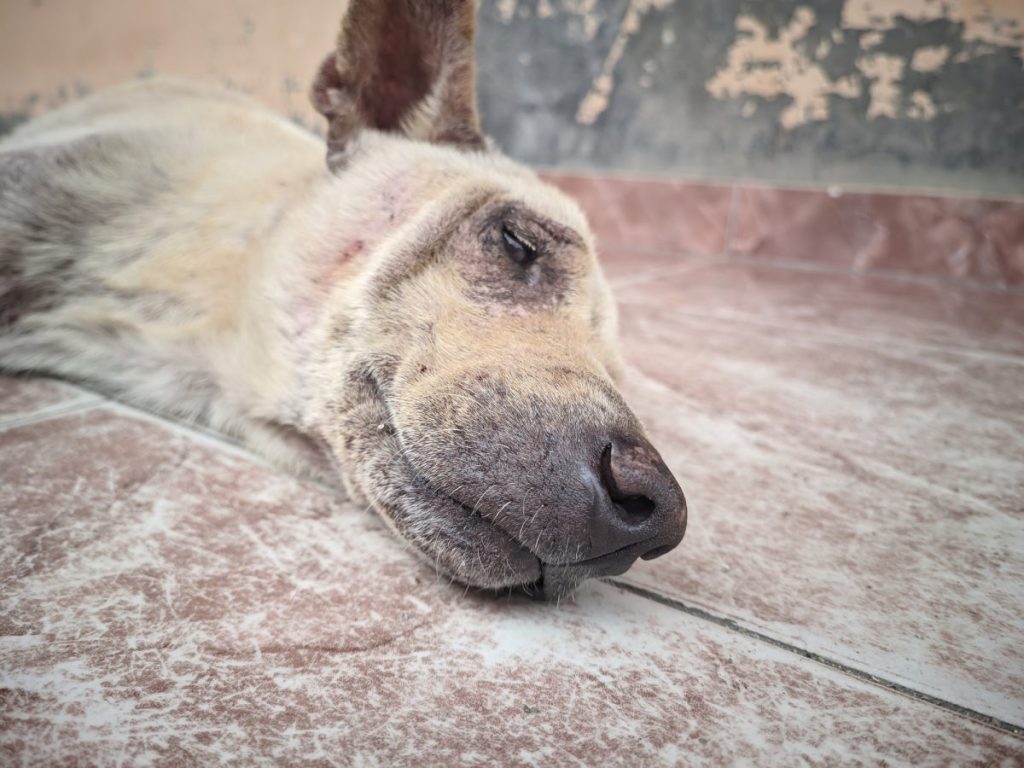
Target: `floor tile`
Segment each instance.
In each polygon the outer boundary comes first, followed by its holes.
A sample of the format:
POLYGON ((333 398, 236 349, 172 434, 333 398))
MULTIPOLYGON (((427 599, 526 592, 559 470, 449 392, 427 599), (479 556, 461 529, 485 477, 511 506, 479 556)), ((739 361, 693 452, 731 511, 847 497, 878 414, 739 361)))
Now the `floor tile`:
POLYGON ((695 261, 703 262, 709 260, 704 257, 695 257, 669 250, 649 249, 629 249, 598 243, 598 260, 605 275, 613 286, 659 275, 663 273, 687 268, 695 261))
POLYGON ((1024 525, 1024 368, 1018 364, 955 353, 799 332, 688 315, 682 299, 652 308, 625 304, 621 322, 631 374, 625 390, 687 494, 691 511, 687 539, 672 555, 638 566, 627 575, 631 581, 739 621, 775 637, 1007 721, 1024 724, 1024 525))
POLYGON ((321 764, 677 764, 1012 765, 1024 756, 1022 738, 856 679, 795 654, 598 582, 560 606, 467 593, 438 579, 365 512, 180 431, 104 408, 0 433, 0 461, 10 492, 2 497, 0 549, 0 757, 25 765, 89 763, 253 765, 259 762, 321 764))
POLYGON ((814 332, 857 336, 886 342, 902 342, 1024 357, 1024 293, 985 290, 932 281, 902 280, 715 260, 679 257, 674 263, 645 261, 643 254, 606 249, 601 255, 619 301, 639 308, 668 307, 675 313, 687 313, 731 321, 756 323, 786 333, 814 332))
POLYGON ((1024 283, 1024 203, 1018 202, 897 194, 845 194, 834 196, 822 191, 804 191, 739 186, 736 192, 735 224, 730 250, 738 253, 770 259, 792 259, 820 262, 855 269, 891 270, 973 280, 982 283, 1019 285, 1024 283))
POLYGON ((25 418, 43 410, 70 403, 82 399, 93 399, 92 396, 53 380, 12 376, 0 374, 0 424, 25 418))

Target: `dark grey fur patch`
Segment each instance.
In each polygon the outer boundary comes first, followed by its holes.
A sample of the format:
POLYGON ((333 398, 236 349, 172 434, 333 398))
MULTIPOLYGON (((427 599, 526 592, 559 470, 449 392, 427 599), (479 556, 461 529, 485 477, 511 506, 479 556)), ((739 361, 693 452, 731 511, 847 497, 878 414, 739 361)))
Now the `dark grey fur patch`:
POLYGON ((73 214, 74 206, 67 196, 53 189, 52 176, 56 170, 44 152, 17 151, 0 154, 0 322, 8 328, 26 314, 53 306, 62 287, 67 285, 71 263, 68 254, 80 244, 77 238, 67 231, 66 217, 73 214), (55 236, 66 240, 69 247, 57 249, 52 242, 55 236))
POLYGON ((477 257, 463 260, 461 271, 470 286, 470 296, 477 301, 532 309, 558 306, 573 292, 574 284, 585 275, 579 260, 579 252, 584 247, 582 239, 577 233, 519 204, 505 203, 485 212, 475 231, 479 252, 477 257), (507 254, 503 229, 509 229, 525 239, 536 252, 536 258, 527 265, 519 264, 507 254))
POLYGON ((8 327, 29 313, 44 311, 59 304, 66 296, 103 292, 101 276, 91 274, 83 265, 84 256, 94 252, 100 228, 110 226, 123 216, 136 212, 140 206, 154 204, 165 181, 156 167, 139 169, 140 153, 130 151, 128 143, 117 137, 88 137, 67 144, 0 153, 0 317, 8 327))
POLYGON ((0 137, 1 137, 11 132, 20 125, 25 122, 30 118, 29 114, 24 112, 12 112, 8 113, 0 113, 0 137))

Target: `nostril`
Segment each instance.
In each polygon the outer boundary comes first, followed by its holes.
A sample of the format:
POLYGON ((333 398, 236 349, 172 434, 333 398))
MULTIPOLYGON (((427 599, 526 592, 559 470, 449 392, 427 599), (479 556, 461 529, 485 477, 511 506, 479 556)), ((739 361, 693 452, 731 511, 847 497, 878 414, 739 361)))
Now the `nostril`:
POLYGON ((653 500, 642 494, 627 494, 621 490, 616 480, 612 465, 612 444, 608 443, 604 449, 601 459, 601 469, 602 481, 611 499, 624 522, 631 524, 640 524, 649 518, 654 512, 656 508, 656 504, 653 500))
POLYGON ((649 518, 654 511, 656 506, 654 502, 648 498, 643 496, 632 496, 619 499, 613 497, 613 500, 617 506, 625 515, 628 521, 633 522, 641 522, 649 518))

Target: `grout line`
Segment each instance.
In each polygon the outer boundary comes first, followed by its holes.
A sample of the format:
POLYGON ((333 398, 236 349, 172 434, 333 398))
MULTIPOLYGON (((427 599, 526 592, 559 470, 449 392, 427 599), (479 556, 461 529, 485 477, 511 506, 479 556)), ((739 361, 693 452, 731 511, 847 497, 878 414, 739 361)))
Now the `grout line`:
POLYGON ((724 248, 720 256, 725 257, 730 257, 733 253, 733 245, 735 237, 735 233, 739 194, 737 185, 732 185, 730 193, 729 205, 727 211, 726 219, 724 248))
POLYGON ((8 417, 0 416, 0 431, 16 428, 101 407, 138 420, 152 422, 184 436, 196 439, 200 442, 213 443, 217 447, 240 455, 266 467, 277 469, 260 456, 252 452, 240 442, 225 434, 196 423, 180 421, 156 412, 139 408, 122 400, 106 396, 65 380, 51 380, 78 393, 80 397, 69 402, 57 403, 23 415, 8 417))
POLYGON ((261 456, 251 451, 240 442, 228 435, 195 422, 180 421, 161 413, 140 408, 130 403, 116 399, 109 399, 105 404, 113 411, 124 417, 154 424, 184 437, 250 461, 262 467, 277 470, 272 464, 261 456))
POLYGON ((601 579, 622 590, 722 627, 750 638, 773 646, 819 663, 840 673, 953 713, 989 726, 1014 736, 1024 736, 1024 727, 932 695, 845 664, 818 653, 805 649, 756 630, 743 626, 735 620, 726 618, 659 593, 615 579, 601 579))
POLYGON ((90 410, 102 408, 113 412, 123 417, 151 423, 185 438, 293 479, 301 483, 315 486, 335 496, 347 498, 341 486, 280 467, 246 446, 244 442, 232 436, 200 423, 178 420, 165 414, 141 408, 129 402, 106 396, 65 380, 52 379, 58 385, 79 393, 79 399, 66 403, 59 403, 22 416, 7 418, 0 416, 0 432, 90 410))
POLYGON ((86 411, 102 406, 105 401, 97 395, 90 395, 68 402, 51 405, 23 415, 0 418, 0 432, 86 411))
MULTIPOLYGON (((722 617, 705 610, 647 589, 614 579, 603 579, 608 583, 619 589, 719 626, 760 642, 765 643, 821 664, 840 673, 981 723, 1015 736, 1024 736, 1024 727, 1014 724, 856 668, 742 625, 735 620, 722 617)), ((175 421, 158 414, 141 410, 119 401, 107 400, 83 390, 83 398, 76 401, 49 406, 23 417, 0 421, 0 432, 105 406, 144 421, 151 421, 205 442, 215 443, 218 447, 270 468, 270 464, 220 433, 195 425, 175 421)))
POLYGON ((140 408, 130 403, 110 398, 102 403, 124 417, 152 423, 205 446, 228 454, 302 483, 315 486, 336 496, 341 493, 344 499, 348 499, 342 488, 321 480, 282 468, 246 446, 244 442, 232 436, 197 422, 180 421, 161 413, 140 408))

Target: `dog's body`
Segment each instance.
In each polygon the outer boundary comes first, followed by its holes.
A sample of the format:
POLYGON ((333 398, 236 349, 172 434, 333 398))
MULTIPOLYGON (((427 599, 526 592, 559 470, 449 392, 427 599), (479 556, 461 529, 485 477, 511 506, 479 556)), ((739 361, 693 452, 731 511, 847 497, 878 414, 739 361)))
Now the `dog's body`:
POLYGON ((113 89, 32 122, 0 145, 1 229, 8 283, 1 311, 12 331, 0 339, 0 358, 7 367, 48 371, 93 382, 110 393, 183 418, 201 420, 259 441, 261 451, 278 452, 282 446, 260 434, 266 422, 286 422, 281 408, 294 410, 295 381, 285 381, 293 370, 274 330, 287 328, 282 308, 268 299, 303 261, 286 262, 277 242, 292 239, 293 220, 303 201, 326 183, 320 143, 245 99, 220 90, 149 80, 113 89), (239 152, 246 144, 256 151, 239 152))
POLYGON ((116 396, 232 433, 280 465, 330 478, 336 470, 310 463, 310 444, 323 445, 351 495, 369 501, 395 529, 457 579, 487 587, 533 583, 545 575, 550 592, 561 595, 582 579, 673 547, 682 534, 682 496, 612 386, 618 368, 613 302, 596 263, 591 235, 578 208, 527 170, 488 148, 479 133, 472 94, 472 2, 392 3, 350 5, 339 54, 327 60, 314 86, 314 100, 330 121, 328 173, 321 142, 244 97, 226 91, 170 81, 146 81, 116 88, 35 120, 0 144, 0 366, 11 370, 41 371, 87 381, 116 396), (388 40, 365 41, 382 30, 380 6, 388 6, 388 26, 426 62, 421 71, 388 60, 388 40), (383 89, 380 105, 366 96, 383 89))

